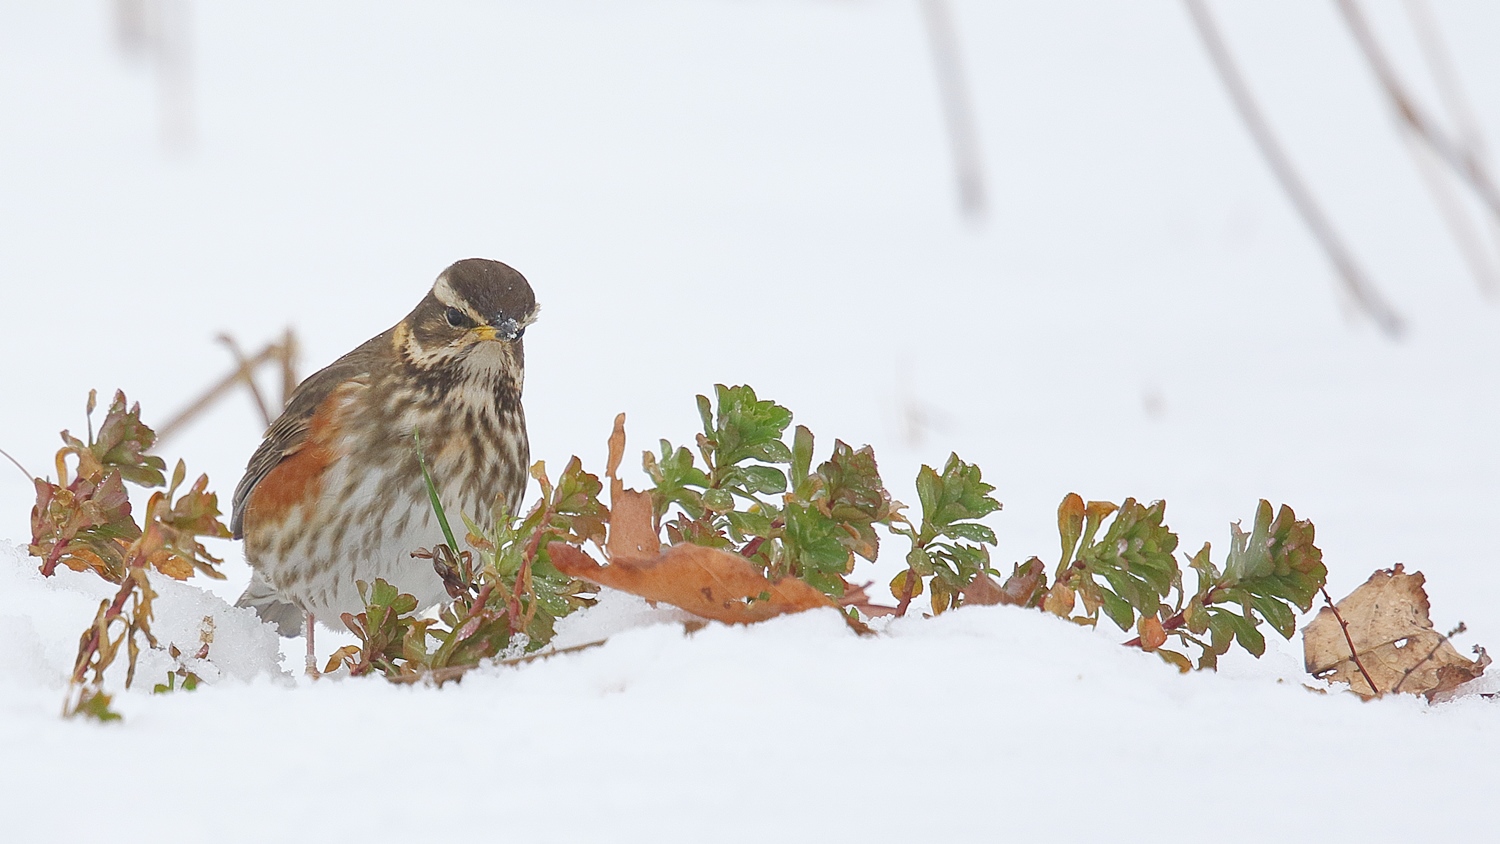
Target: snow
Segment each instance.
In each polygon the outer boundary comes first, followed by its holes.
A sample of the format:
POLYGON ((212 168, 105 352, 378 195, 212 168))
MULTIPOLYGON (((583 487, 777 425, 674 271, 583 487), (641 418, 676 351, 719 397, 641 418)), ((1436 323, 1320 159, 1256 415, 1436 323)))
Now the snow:
MULTIPOLYGON (((116 49, 108 5, 82 2, 0 6, 0 266, 3 294, 0 444, 34 472, 50 465, 58 428, 79 429, 86 390, 122 388, 159 422, 229 369, 217 332, 253 348, 296 326, 307 372, 395 322, 448 262, 474 254, 508 261, 532 279, 544 312, 528 335, 527 409, 535 455, 556 469, 574 452, 598 468, 614 413, 628 412, 631 450, 692 437, 694 393, 742 382, 789 406, 820 438, 873 443, 895 495, 912 502, 915 470, 956 450, 998 486, 1000 562, 1055 555, 1054 509, 1061 497, 1162 499, 1186 549, 1224 542, 1261 496, 1315 521, 1336 595, 1396 561, 1426 573, 1437 626, 1469 623, 1461 643, 1500 645, 1500 576, 1491 543, 1500 482, 1500 314, 1468 275, 1330 4, 1224 1, 1211 4, 1279 134, 1356 253, 1411 326, 1394 344, 1349 312, 1327 266, 1256 155, 1176 2, 954 3, 978 111, 992 210, 978 223, 959 217, 925 37, 915 2, 556 0, 546 3, 190 4, 192 145, 179 153, 160 144, 157 76, 116 49), (115 339, 100 324, 145 307, 156 322, 115 339)), ((441 690, 298 676, 297 641, 280 647, 229 606, 249 575, 236 546, 224 543, 226 583, 161 584, 158 630, 188 644, 212 614, 217 677, 193 693, 120 695, 124 723, 97 725, 57 717, 76 639, 109 589, 69 573, 43 582, 12 545, 0 551, 0 817, 14 840, 217 838, 225 841, 478 832, 545 841, 791 838, 1145 840, 1185 829, 1231 842, 1275 835, 1484 840, 1477 813, 1497 787, 1494 677, 1447 704, 1308 692, 1295 641, 1211 675, 1182 676, 1117 641, 1031 612, 981 608, 898 622, 869 639, 820 614, 684 635, 678 616, 618 595, 564 625, 559 645, 609 638, 602 647, 479 674, 441 690)), ((1487 137, 1500 139, 1500 9, 1481 0, 1434 3, 1487 137)), ((244 396, 218 407, 163 450, 229 491, 261 431, 244 396)), ((1398 2, 1365 3, 1407 77, 1436 103, 1398 2)), ((25 543, 31 486, 2 470, 0 538, 25 543)), ((888 581, 901 555, 859 574, 888 581)))

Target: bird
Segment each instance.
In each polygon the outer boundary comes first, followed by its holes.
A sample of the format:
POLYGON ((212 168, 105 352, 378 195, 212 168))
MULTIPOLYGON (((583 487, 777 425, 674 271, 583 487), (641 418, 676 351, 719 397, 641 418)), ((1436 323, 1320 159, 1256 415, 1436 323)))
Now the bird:
POLYGON ((448 266, 408 316, 299 383, 250 458, 232 499, 231 534, 241 540, 253 575, 237 606, 251 607, 285 637, 307 636, 309 672, 314 674, 313 630, 316 619, 326 624, 365 610, 358 584, 383 579, 428 607, 449 597, 432 563, 411 555, 443 541, 418 460, 417 435, 441 503, 448 514, 466 514, 482 526, 490 525, 496 506, 516 514, 527 486, 530 452, 522 400, 525 330, 537 319, 539 307, 526 277, 500 261, 472 258, 448 266))

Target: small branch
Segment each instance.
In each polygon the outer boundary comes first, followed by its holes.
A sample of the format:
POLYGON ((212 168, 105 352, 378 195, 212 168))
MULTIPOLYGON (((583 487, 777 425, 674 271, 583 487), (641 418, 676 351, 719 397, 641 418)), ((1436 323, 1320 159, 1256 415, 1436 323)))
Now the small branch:
POLYGON ((239 366, 239 375, 250 393, 264 421, 264 425, 269 428, 275 418, 271 413, 253 377, 253 369, 237 343, 229 334, 221 334, 217 339, 228 348, 239 366))
POLYGON ((1370 26, 1356 0, 1335 0, 1356 42, 1399 117, 1470 186, 1492 215, 1500 220, 1500 194, 1483 163, 1467 146, 1448 136, 1418 105, 1398 76, 1393 64, 1378 43, 1370 26))
MULTIPOLYGON (((482 663, 471 665, 457 665, 405 675, 400 675, 386 678, 391 682, 398 684, 413 684, 425 681, 430 681, 441 684, 450 680, 461 679, 468 671, 481 667, 482 663)), ((495 661, 488 664, 504 666, 519 665, 560 655, 588 650, 605 644, 607 640, 599 640, 569 647, 495 661)))
MULTIPOLYGON (((1457 626, 1444 635, 1440 636, 1439 640, 1424 658, 1406 669, 1401 678, 1392 688, 1392 693, 1399 693, 1404 684, 1417 669, 1431 661, 1438 651, 1455 636, 1466 631, 1466 625, 1461 621, 1457 626)), ((1431 690, 1427 694, 1432 695, 1431 690)))
POLYGON ((919 0, 931 49, 956 173, 961 210, 972 219, 982 216, 987 208, 980 146, 972 102, 959 53, 959 41, 948 0, 919 0))
POLYGON ((298 350, 298 345, 294 332, 288 327, 279 348, 277 357, 281 366, 282 383, 281 388, 281 406, 285 408, 299 383, 296 373, 295 361, 298 350))
POLYGON ((1459 249, 1460 253, 1484 295, 1493 298, 1500 293, 1500 277, 1480 234, 1476 230, 1472 219, 1446 174, 1440 170, 1430 149, 1419 144, 1410 127, 1403 124, 1401 133, 1418 171, 1428 189, 1459 249))
POLYGON ((1388 337, 1396 340, 1404 330, 1403 320, 1367 278, 1304 183, 1274 135, 1232 57, 1204 0, 1184 0, 1189 14, 1232 101, 1274 175, 1335 268, 1348 294, 1388 337))
MULTIPOLYGON (((1456 77, 1429 14, 1424 15, 1411 1, 1406 4, 1425 56, 1447 106, 1463 128, 1463 140, 1448 138, 1422 110, 1402 81, 1355 0, 1338 0, 1339 9, 1355 40, 1405 130, 1451 168, 1458 177, 1469 185, 1489 209, 1492 228, 1500 222, 1500 201, 1485 165, 1479 132, 1458 89, 1456 77)), ((1475 279, 1485 294, 1493 297, 1500 288, 1492 258, 1472 224, 1468 213, 1441 172, 1414 144, 1407 147, 1475 279)))
POLYGON ((0 448, 0 455, 2 455, 19 470, 20 470, 29 482, 35 478, 18 460, 2 448, 0 448))
POLYGON ((189 405, 157 429, 157 441, 158 445, 173 435, 232 390, 237 385, 249 379, 250 372, 267 362, 277 358, 278 346, 272 343, 248 358, 241 358, 235 370, 222 379, 189 405))
MULTIPOLYGON (((1468 99, 1464 94, 1448 50, 1430 6, 1425 0, 1406 0, 1405 5, 1422 52, 1437 86, 1446 110, 1453 119, 1462 143, 1470 155, 1489 166, 1489 159, 1486 141, 1468 99)), ((1496 248, 1500 250, 1500 219, 1491 216, 1488 228, 1496 248)))
POLYGON ((1369 686, 1373 695, 1377 696, 1382 694, 1378 687, 1364 666, 1358 654, 1347 625, 1337 607, 1331 598, 1325 587, 1320 587, 1320 591, 1340 627, 1351 653, 1351 657, 1359 671, 1369 686))

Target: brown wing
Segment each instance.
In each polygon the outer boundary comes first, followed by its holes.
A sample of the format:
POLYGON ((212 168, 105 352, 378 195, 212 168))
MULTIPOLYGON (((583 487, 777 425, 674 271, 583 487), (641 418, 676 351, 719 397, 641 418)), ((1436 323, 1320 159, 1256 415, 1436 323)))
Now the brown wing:
POLYGON ((231 527, 234 539, 243 539, 243 522, 246 502, 257 484, 285 459, 301 450, 306 443, 310 423, 317 408, 340 385, 351 382, 367 382, 371 364, 375 359, 389 354, 392 330, 388 330, 363 344, 303 381, 292 394, 282 415, 274 421, 265 434, 262 442, 249 460, 245 474, 234 491, 231 527))

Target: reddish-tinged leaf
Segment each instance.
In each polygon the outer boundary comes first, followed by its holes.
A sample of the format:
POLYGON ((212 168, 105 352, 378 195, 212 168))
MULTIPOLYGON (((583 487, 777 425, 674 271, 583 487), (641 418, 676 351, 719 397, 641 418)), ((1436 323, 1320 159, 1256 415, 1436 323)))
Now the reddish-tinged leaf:
POLYGON ((1168 638, 1160 620, 1154 616, 1140 616, 1137 625, 1137 631, 1140 641, 1140 647, 1147 652, 1155 651, 1163 645, 1168 638))
POLYGON ((963 591, 963 605, 993 605, 1003 603, 1014 603, 1006 600, 1006 593, 1002 586, 986 573, 981 571, 975 578, 963 591))

